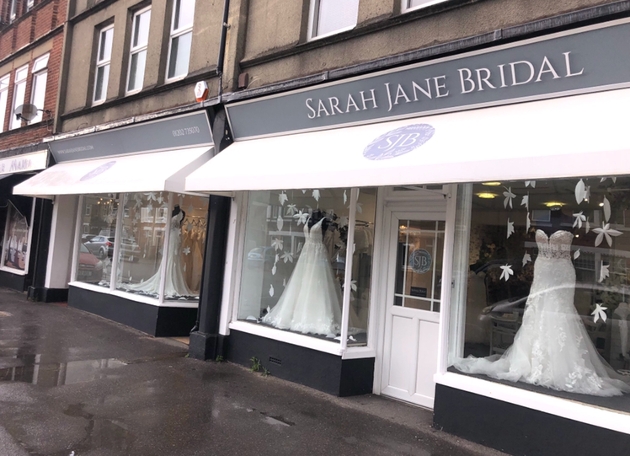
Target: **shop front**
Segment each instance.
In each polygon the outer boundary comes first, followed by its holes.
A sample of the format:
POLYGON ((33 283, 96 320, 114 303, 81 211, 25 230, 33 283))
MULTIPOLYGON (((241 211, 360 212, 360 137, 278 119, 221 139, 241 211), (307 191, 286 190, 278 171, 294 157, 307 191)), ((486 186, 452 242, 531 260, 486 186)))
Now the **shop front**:
POLYGON ((227 341, 226 358, 337 395, 379 393, 435 410, 436 427, 515 454, 618 454, 630 442, 630 338, 627 307, 630 197, 630 143, 624 114, 630 100, 629 21, 622 20, 229 105, 227 110, 235 142, 186 179, 187 191, 234 193, 228 254, 220 332, 227 341))
POLYGON ((208 197, 184 191, 185 176, 208 160, 212 151, 212 137, 206 112, 196 113, 78 136, 55 139, 49 143, 56 165, 15 187, 16 194, 53 198, 54 203, 53 220, 48 259, 50 265, 45 286, 49 289, 68 289, 68 304, 136 328, 156 336, 186 336, 195 324, 200 293, 208 210, 208 197))
MULTIPOLYGON (((18 153, 0 160, 0 286, 12 288, 21 291, 26 291, 33 284, 38 256, 38 249, 31 246, 39 246, 40 225, 50 223, 46 215, 47 202, 28 197, 13 194, 13 187, 38 172, 46 168, 49 154, 47 147, 41 145, 37 147, 31 146, 12 151, 18 153)), ((45 265, 45 257, 42 261, 45 265)))

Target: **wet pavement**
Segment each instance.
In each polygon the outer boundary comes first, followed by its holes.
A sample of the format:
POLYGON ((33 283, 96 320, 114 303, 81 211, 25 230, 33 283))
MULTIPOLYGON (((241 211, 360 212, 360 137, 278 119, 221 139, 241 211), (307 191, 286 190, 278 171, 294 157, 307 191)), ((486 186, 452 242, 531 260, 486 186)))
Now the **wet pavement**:
POLYGON ((181 455, 403 455, 439 456, 498 455, 502 454, 431 428, 431 412, 373 395, 345 398, 337 398, 229 363, 205 362, 187 358, 187 345, 172 339, 156 339, 132 329, 87 313, 60 305, 28 302, 23 294, 0 288, 0 456, 181 455))

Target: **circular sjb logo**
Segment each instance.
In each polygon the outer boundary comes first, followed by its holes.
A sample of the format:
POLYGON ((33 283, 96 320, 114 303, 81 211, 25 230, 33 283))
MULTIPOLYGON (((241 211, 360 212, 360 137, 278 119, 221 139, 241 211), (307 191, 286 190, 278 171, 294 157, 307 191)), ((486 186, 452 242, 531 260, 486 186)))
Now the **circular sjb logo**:
POLYGON ((388 132, 378 137, 364 149, 363 154, 365 158, 372 160, 382 160, 394 158, 408 153, 421 146, 427 142, 434 134, 435 128, 428 124, 415 124, 405 126, 388 132))
POLYGON ((416 273, 422 274, 427 272, 431 269, 432 261, 431 254, 427 250, 423 249, 417 249, 410 253, 409 260, 409 267, 416 273))

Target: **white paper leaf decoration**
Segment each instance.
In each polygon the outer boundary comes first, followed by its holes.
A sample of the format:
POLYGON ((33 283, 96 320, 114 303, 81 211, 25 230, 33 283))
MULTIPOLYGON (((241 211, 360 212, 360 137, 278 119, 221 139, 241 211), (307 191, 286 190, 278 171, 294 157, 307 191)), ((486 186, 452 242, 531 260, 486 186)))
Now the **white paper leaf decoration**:
POLYGON ((278 250, 282 250, 283 248, 283 239, 281 238, 274 238, 272 241, 271 245, 276 251, 278 250))
POLYGON ((522 197, 521 206, 525 206, 525 207, 529 212, 529 193, 526 194, 528 195, 525 195, 522 197))
POLYGON ((580 254, 581 254, 580 249, 578 249, 574 252, 573 259, 575 260, 579 258, 580 254))
POLYGON ((580 213, 574 213, 573 216, 575 219, 573 224, 573 228, 578 227, 578 228, 582 228, 582 223, 586 221, 586 216, 583 215, 583 211, 578 212, 580 213))
POLYGON ((346 190, 344 190, 343 195, 344 206, 347 202, 347 194, 346 190))
POLYGON ((293 255, 292 253, 288 251, 284 251, 281 257, 283 259, 284 263, 290 262, 293 263, 293 255))
POLYGON ((611 214, 611 206, 609 200, 604 196, 603 204, 603 208, 604 216, 606 222, 609 222, 611 214))
POLYGON ((504 207, 505 209, 509 205, 510 208, 513 208, 512 203, 513 197, 514 199, 516 195, 511 191, 511 187, 503 187, 507 190, 503 192, 504 197, 505 197, 504 203, 504 207))
POLYGON ((595 242, 595 247, 599 246, 602 242, 604 237, 607 242, 609 247, 612 246, 612 236, 616 237, 622 234, 620 231, 611 228, 609 223, 604 224, 602 221, 602 228, 596 228, 591 231, 598 233, 595 242))
POLYGON ((281 215, 278 215, 277 220, 277 225, 278 231, 281 231, 283 227, 284 221, 281 215))
POLYGON ((275 275, 277 271, 277 268, 275 264, 274 265, 272 268, 272 275, 275 275))
POLYGON ((284 191, 282 191, 278 196, 281 206, 283 206, 286 201, 288 201, 288 197, 284 191))
POLYGON ((514 232, 514 222, 511 222, 508 218, 507 225, 507 238, 509 238, 514 232))
POLYGON ((309 217, 309 213, 302 210, 301 211, 300 209, 298 213, 293 215, 293 217, 297 220, 297 224, 298 226, 301 224, 305 224, 309 217))
POLYGON ((271 284, 269 289, 269 293, 270 297, 273 297, 275 293, 275 291, 273 285, 271 284))
POLYGON ((186 272, 187 266, 188 265, 184 264, 183 269, 184 272, 186 272))
POLYGON ((536 182, 535 180, 531 180, 529 181, 525 181, 525 187, 532 186, 530 187, 535 188, 536 184, 536 182))
POLYGON ((600 319, 601 318, 603 322, 606 322, 607 316, 606 312, 607 308, 602 306, 603 303, 596 303, 596 306, 591 315, 594 315, 594 323, 597 323, 598 319, 600 319))
POLYGON ((306 192, 305 188, 304 190, 303 188, 302 193, 305 194, 306 192))
POLYGON ((530 214, 528 211, 526 219, 526 233, 529 233, 530 226, 531 226, 530 214))
POLYGON ((522 264, 523 268, 528 262, 531 262, 531 255, 529 253, 525 253, 522 260, 522 264))
POLYGON ((295 204, 288 204, 287 207, 287 214, 292 215, 293 215, 297 212, 297 208, 295 204))
POLYGON ((600 271, 600 277, 598 281, 600 283, 604 281, 605 279, 609 277, 609 265, 605 265, 603 261, 601 262, 600 271))
POLYGON ((186 247, 181 251, 186 255, 188 255, 192 252, 191 251, 190 247, 186 247))
POLYGON ((283 280, 283 287, 286 287, 287 282, 285 277, 283 280))
POLYGON ((362 213, 362 203, 358 203, 357 201, 356 206, 356 210, 358 213, 362 213))
POLYGON ((577 204, 579 204, 585 199, 586 193, 586 187, 582 179, 580 179, 580 181, 576 184, 575 191, 575 196, 577 204))
POLYGON ((590 229, 590 224, 587 216, 585 223, 585 232, 588 233, 589 233, 590 229))
POLYGON ((317 201, 319 201, 320 197, 320 191, 316 189, 312 191, 312 197, 317 201))
POLYGON ((500 275, 500 280, 503 279, 506 281, 508 280, 510 276, 514 274, 511 265, 507 264, 499 267, 502 269, 501 277, 500 275))

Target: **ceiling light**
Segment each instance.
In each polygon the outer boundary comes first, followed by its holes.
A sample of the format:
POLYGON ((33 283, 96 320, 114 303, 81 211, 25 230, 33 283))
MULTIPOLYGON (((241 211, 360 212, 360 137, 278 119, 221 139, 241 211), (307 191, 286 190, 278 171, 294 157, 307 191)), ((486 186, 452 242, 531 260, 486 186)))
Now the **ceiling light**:
POLYGON ((479 192, 481 193, 477 193, 477 195, 479 198, 486 199, 493 199, 497 197, 498 195, 494 193, 488 192, 479 192))
POLYGON ((547 207, 552 208, 557 207, 561 207, 565 205, 565 203, 557 201, 550 201, 542 203, 547 207))
POLYGON ((501 182, 496 182, 492 181, 494 182, 486 182, 482 183, 482 185, 487 186, 500 186, 501 184, 501 182))

